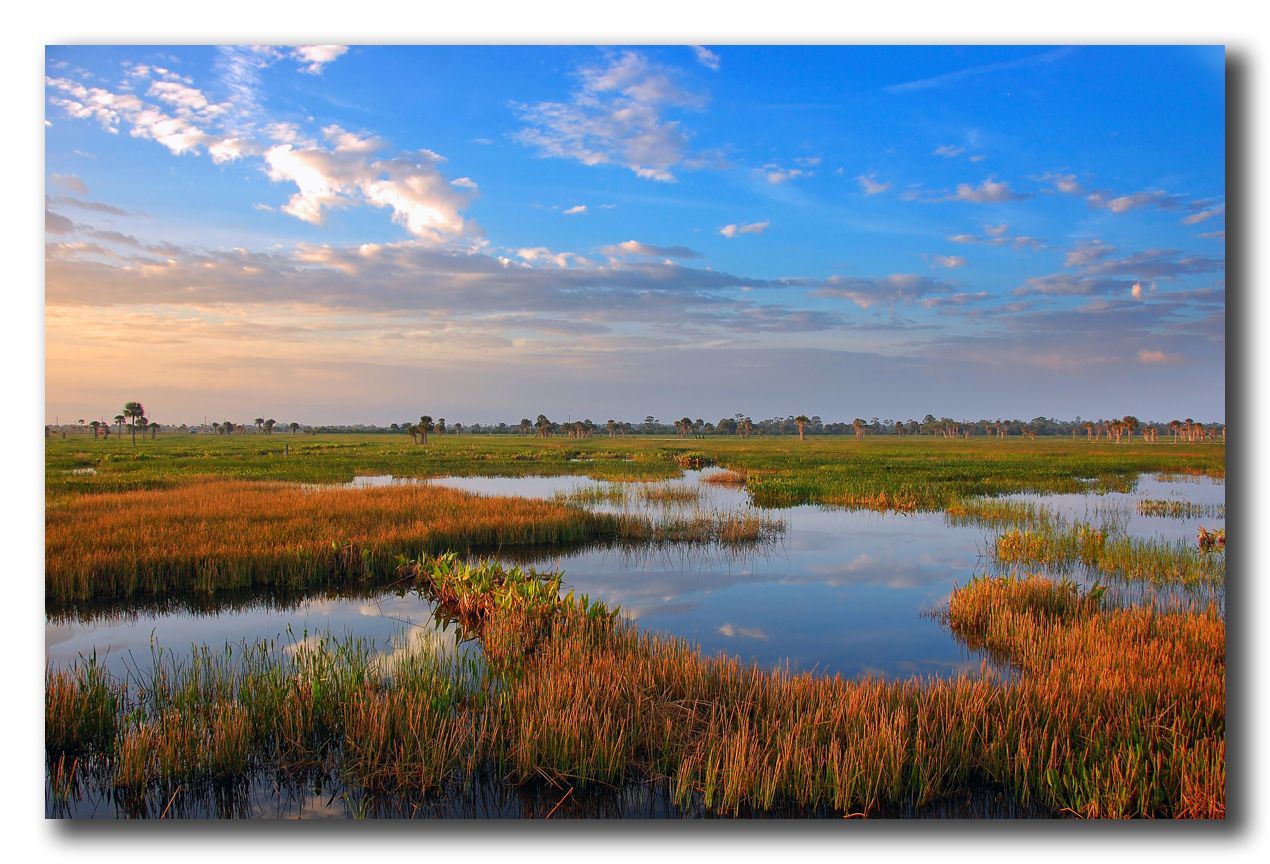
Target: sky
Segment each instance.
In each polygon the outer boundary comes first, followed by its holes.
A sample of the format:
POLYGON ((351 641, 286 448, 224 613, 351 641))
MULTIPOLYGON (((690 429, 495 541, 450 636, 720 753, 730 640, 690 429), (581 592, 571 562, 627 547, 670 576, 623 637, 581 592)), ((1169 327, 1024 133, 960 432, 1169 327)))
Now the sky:
POLYGON ((1224 52, 1221 47, 768 47, 722 46, 386 47, 324 46, 48 47, 45 60, 45 422, 114 416, 125 401, 140 400, 160 424, 263 417, 306 423, 397 423, 424 413, 483 424, 545 413, 554 420, 819 415, 828 420, 867 418, 1113 417, 1225 419, 1224 52))

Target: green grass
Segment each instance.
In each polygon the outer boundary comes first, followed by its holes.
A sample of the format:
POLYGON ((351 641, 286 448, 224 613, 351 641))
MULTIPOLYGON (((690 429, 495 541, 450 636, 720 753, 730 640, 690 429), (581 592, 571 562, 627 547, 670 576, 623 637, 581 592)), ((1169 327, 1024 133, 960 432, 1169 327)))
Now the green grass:
POLYGON ((406 435, 276 435, 195 436, 167 432, 155 440, 139 441, 135 448, 126 440, 94 441, 89 435, 46 440, 46 490, 50 501, 69 494, 171 487, 198 477, 331 483, 347 482, 360 473, 420 477, 451 475, 578 475, 603 480, 658 480, 679 476, 682 468, 716 464, 743 474, 753 502, 762 507, 817 503, 887 510, 941 510, 962 499, 1021 492, 1069 492, 1130 489, 1139 473, 1225 476, 1225 448, 1222 443, 1094 443, 1069 439, 945 439, 929 436, 825 437, 709 438, 690 441, 656 438, 539 439, 516 436, 433 436, 429 445, 414 445, 406 435))

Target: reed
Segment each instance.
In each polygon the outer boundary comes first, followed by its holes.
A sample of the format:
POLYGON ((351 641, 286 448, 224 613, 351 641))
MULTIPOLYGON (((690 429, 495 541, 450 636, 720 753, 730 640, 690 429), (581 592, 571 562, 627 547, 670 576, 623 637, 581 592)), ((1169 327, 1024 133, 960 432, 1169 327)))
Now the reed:
POLYGON ((716 485, 732 487, 742 487, 746 484, 747 476, 745 472, 727 469, 716 471, 701 477, 701 482, 716 485))
POLYGON ((954 502, 945 509, 945 516, 948 524, 958 526, 964 525, 977 526, 1014 525, 1047 527, 1056 524, 1057 520, 1048 508, 1036 502, 975 498, 954 502))

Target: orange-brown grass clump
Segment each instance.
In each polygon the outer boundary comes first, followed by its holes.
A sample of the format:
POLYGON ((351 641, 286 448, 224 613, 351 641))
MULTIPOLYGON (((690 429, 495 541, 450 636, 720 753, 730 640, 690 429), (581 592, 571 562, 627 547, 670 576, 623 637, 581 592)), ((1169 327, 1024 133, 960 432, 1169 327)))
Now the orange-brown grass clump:
MULTIPOLYGON (((446 614, 482 640, 484 663, 417 651, 389 670, 362 651, 323 641, 284 660, 275 653, 246 651, 234 661, 205 654, 184 670, 159 672, 141 694, 121 700, 122 729, 104 760, 108 784, 193 782, 259 759, 272 767, 291 751, 334 760, 343 782, 377 795, 399 799, 481 771, 519 783, 553 782, 562 788, 666 780, 676 800, 727 814, 774 809, 874 814, 915 806, 986 785, 1002 788, 1020 802, 1085 817, 1221 818, 1224 814, 1224 627, 1220 615, 1145 608, 1103 609, 1101 595, 1039 578, 976 580, 953 594, 947 616, 955 632, 1018 666, 1018 679, 962 676, 954 679, 849 680, 760 668, 729 657, 707 657, 683 640, 642 633, 602 605, 559 594, 559 578, 487 563, 470 567, 448 555, 407 569, 446 614)), ((50 766, 65 764, 57 752, 49 750, 50 766)), ((50 716, 45 724, 74 725, 50 716)))
POLYGON ((971 643, 1008 658, 1021 669, 1020 678, 1009 686, 1003 711, 983 743, 982 758, 990 773, 1012 788, 1080 816, 1103 817, 1166 815, 1181 818, 1223 818, 1225 810, 1225 624, 1215 608, 1199 613, 1136 607, 1100 610, 1096 594, 1080 596, 1075 585, 1032 577, 1024 580, 1002 579, 976 581, 953 593, 948 612, 952 628, 971 643))
POLYGON ((210 480, 174 488, 75 497, 48 509, 46 517, 46 598, 54 602, 269 586, 287 589, 365 583, 392 576, 400 557, 432 552, 580 542, 617 537, 619 522, 613 517, 549 501, 483 496, 424 484, 373 488, 304 487, 295 484, 210 480))

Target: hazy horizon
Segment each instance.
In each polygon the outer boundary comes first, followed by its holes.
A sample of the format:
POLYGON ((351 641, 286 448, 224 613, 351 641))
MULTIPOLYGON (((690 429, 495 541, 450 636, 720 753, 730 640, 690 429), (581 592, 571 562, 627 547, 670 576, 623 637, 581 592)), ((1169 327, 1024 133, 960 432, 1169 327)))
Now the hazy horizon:
POLYGON ((1220 47, 369 47, 57 46, 46 49, 46 421, 109 418, 136 399, 163 425, 263 416, 313 425, 398 422, 423 413, 485 424, 544 413, 553 420, 815 415, 837 422, 858 416, 982 418, 1225 418, 1224 50, 1220 47))

